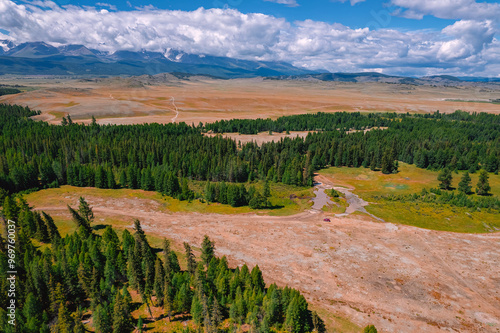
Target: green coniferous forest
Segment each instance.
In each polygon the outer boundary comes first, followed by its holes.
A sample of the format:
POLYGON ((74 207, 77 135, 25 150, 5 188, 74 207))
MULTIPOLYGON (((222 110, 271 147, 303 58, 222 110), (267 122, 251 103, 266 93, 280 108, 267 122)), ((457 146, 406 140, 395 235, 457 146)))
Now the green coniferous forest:
POLYGON ((248 205, 252 200, 256 207, 267 206, 261 194, 236 184, 259 180, 296 185, 313 185, 313 171, 329 166, 364 167, 387 173, 396 173, 399 161, 434 170, 460 170, 498 172, 500 164, 500 115, 482 113, 472 114, 460 111, 445 115, 438 112, 424 115, 399 114, 321 113, 282 117, 275 120, 265 119, 220 121, 213 124, 190 126, 185 124, 111 125, 99 125, 94 121, 89 125, 75 124, 70 117, 64 118, 61 126, 29 119, 38 112, 20 106, 0 105, 0 187, 10 194, 26 190, 68 185, 107 188, 122 187, 155 191, 184 200, 192 199, 194 195, 189 188, 187 179, 208 181, 204 195, 214 201, 228 203, 234 206, 248 205), (260 145, 251 142, 240 146, 232 139, 202 135, 206 131, 254 133, 264 130, 278 131, 307 130, 314 131, 305 138, 289 138, 260 145))
MULTIPOLYGON (((205 181, 204 198, 210 202, 219 202, 237 206, 248 205, 256 209, 269 207, 269 182, 312 186, 314 171, 328 166, 363 167, 386 173, 396 173, 399 161, 434 170, 466 170, 472 173, 481 170, 484 180, 479 187, 487 195, 487 172, 498 172, 500 157, 500 115, 467 113, 460 111, 445 115, 438 112, 425 115, 396 114, 322 113, 267 119, 221 121, 211 124, 99 125, 94 121, 89 125, 76 124, 68 115, 59 126, 29 118, 40 113, 17 105, 0 105, 0 193, 4 218, 18 221, 17 251, 19 278, 19 310, 17 332, 83 332, 82 317, 91 313, 93 329, 100 332, 130 332, 138 324, 131 319, 131 311, 139 305, 162 308, 164 316, 174 319, 181 314, 190 316, 197 325, 215 333, 225 327, 222 323, 248 324, 263 332, 282 330, 294 332, 324 331, 324 324, 316 314, 310 312, 304 298, 298 291, 273 285, 266 289, 259 267, 230 269, 225 259, 214 257, 214 244, 207 238, 203 241, 201 260, 196 258, 190 245, 184 244, 188 269, 181 271, 177 255, 166 240, 161 254, 151 247, 137 220, 133 234, 126 230, 120 236, 109 226, 102 235, 97 235, 91 224, 94 217, 82 197, 79 208, 67 207, 79 229, 76 233, 61 237, 53 219, 45 213, 33 212, 17 193, 68 184, 82 187, 143 189, 186 200, 193 199, 195 195, 188 185, 188 180, 205 181), (228 138, 205 136, 206 132, 236 132, 245 133, 295 131, 313 131, 304 138, 288 138, 259 145, 252 143, 240 144, 228 138), (266 182, 262 193, 243 184, 254 179, 266 182), (141 304, 132 303, 131 292, 140 296, 141 304), (51 246, 34 247, 32 239, 51 246)), ((489 207, 498 205, 497 198, 472 199, 467 197, 470 184, 460 195, 443 194, 438 197, 422 193, 422 200, 445 200, 458 205, 489 207)), ((6 311, 6 237, 0 238, 0 311, 6 311)), ((408 195, 393 200, 415 200, 408 195)), ((1 327, 13 328, 0 321, 1 327)))
POLYGON ((56 332, 85 332, 84 321, 88 324, 91 316, 90 328, 99 333, 132 332, 137 326, 137 320, 132 320, 131 312, 141 306, 161 308, 161 314, 138 320, 153 321, 160 318, 168 318, 172 321, 191 319, 198 329, 188 328, 182 332, 229 332, 239 325, 247 324, 257 332, 285 331, 301 333, 313 331, 324 332, 324 324, 317 314, 308 310, 308 303, 299 291, 287 287, 281 288, 273 284, 266 288, 259 266, 250 269, 245 265, 235 269, 230 268, 225 257, 218 258, 214 255, 215 245, 207 236, 202 243, 201 258, 195 258, 189 245, 185 242, 188 270, 181 270, 177 254, 171 250, 169 241, 165 239, 161 252, 151 247, 139 221, 135 220, 133 233, 125 230, 119 234, 111 226, 107 226, 101 236, 91 227, 84 203, 79 209, 70 208, 74 220, 80 228, 72 234, 61 237, 51 217, 47 214, 33 211, 24 200, 7 196, 3 206, 0 239, 0 331, 5 332, 35 333, 56 332), (5 222, 10 219, 17 222, 17 234, 15 255, 17 275, 16 294, 16 326, 9 325, 7 314, 9 284, 7 279, 8 261, 7 239, 5 235, 5 222), (42 250, 32 243, 33 238, 46 244, 42 250), (132 301, 131 293, 139 295, 140 301, 132 301))

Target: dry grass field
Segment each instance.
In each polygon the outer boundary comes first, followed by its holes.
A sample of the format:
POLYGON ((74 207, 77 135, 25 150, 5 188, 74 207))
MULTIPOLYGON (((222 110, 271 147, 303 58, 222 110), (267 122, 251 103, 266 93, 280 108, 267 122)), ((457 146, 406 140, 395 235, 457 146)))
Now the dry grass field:
POLYGON ((180 80, 170 76, 164 83, 146 84, 127 79, 77 80, 25 78, 17 80, 3 78, 0 82, 4 84, 19 84, 31 88, 23 94, 0 97, 0 102, 16 103, 43 111, 41 118, 57 124, 63 116, 70 114, 73 120, 87 122, 93 114, 101 124, 123 124, 156 122, 167 123, 174 121, 188 123, 211 122, 222 119, 243 118, 275 118, 285 115, 319 112, 357 111, 366 112, 433 112, 437 110, 444 112, 452 112, 458 109, 474 112, 500 113, 500 104, 478 102, 499 98, 500 91, 482 87, 442 87, 420 86, 378 83, 352 83, 309 81, 286 81, 251 79, 220 80, 194 77, 189 80, 180 80))

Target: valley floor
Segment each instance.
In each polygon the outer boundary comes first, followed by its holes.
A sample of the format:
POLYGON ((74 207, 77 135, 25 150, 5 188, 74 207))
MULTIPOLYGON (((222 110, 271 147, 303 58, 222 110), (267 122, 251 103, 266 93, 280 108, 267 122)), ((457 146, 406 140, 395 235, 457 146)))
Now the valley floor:
MULTIPOLYGON (((322 315, 331 331, 358 332, 366 325, 373 324, 382 332, 434 332, 447 331, 470 332, 498 332, 500 328, 500 233, 470 234, 435 231, 376 221, 367 216, 355 213, 345 217, 331 217, 331 222, 323 222, 324 212, 309 210, 290 216, 262 216, 254 214, 229 215, 170 212, 162 207, 158 201, 147 197, 138 197, 135 191, 129 191, 128 195, 117 197, 93 195, 85 197, 93 207, 96 218, 95 224, 113 224, 118 227, 131 228, 133 219, 140 219, 144 230, 155 237, 167 237, 179 244, 186 241, 194 245, 200 244, 205 234, 215 241, 217 256, 227 256, 231 265, 259 265, 267 283, 277 283, 299 289, 322 315)), ((62 230, 68 230, 70 217, 64 202, 76 202, 80 194, 76 187, 74 193, 61 195, 58 205, 53 200, 46 207, 38 195, 35 207, 52 215, 62 230)))

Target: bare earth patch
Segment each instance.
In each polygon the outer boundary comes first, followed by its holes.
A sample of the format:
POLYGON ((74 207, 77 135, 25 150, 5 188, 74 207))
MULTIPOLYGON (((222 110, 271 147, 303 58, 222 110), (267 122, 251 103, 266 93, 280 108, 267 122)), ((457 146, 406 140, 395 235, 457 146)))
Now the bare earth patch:
MULTIPOLYGON (((158 237, 167 237, 178 242, 186 241, 198 247, 206 233, 216 242, 217 255, 226 255, 232 265, 260 265, 267 283, 289 285, 302 291, 314 306, 330 316, 327 321, 332 323, 330 327, 340 329, 342 324, 333 317, 344 317, 362 327, 374 323, 381 332, 437 332, 446 331, 469 332, 499 332, 500 326, 500 233, 475 235, 433 231, 386 223, 372 222, 355 214, 344 217, 331 217, 331 223, 323 223, 323 213, 309 211, 289 217, 258 216, 253 214, 233 215, 170 213, 153 200, 134 197, 112 198, 86 197, 94 209, 96 218, 123 219, 123 226, 130 227, 134 218, 139 218, 146 232, 158 237)), ((63 201, 76 201, 79 193, 61 198, 60 204, 36 207, 62 218, 70 219, 63 201)))
POLYGON ((239 141, 243 144, 251 142, 254 142, 260 145, 267 142, 277 142, 284 138, 288 138, 293 139, 297 137, 304 138, 311 132, 309 131, 290 131, 290 134, 283 133, 279 133, 273 132, 271 135, 267 132, 262 132, 255 135, 248 134, 230 133, 217 134, 209 133, 204 135, 214 137, 212 136, 221 135, 226 138, 231 138, 237 142, 239 141))

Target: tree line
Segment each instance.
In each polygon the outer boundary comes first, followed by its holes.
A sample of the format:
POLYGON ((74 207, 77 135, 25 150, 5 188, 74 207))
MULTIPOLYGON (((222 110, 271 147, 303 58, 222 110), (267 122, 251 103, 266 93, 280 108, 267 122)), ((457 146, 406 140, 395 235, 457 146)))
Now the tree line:
POLYGON ((97 333, 132 332, 135 328, 142 329, 143 318, 136 323, 130 313, 144 304, 148 310, 150 319, 168 318, 172 321, 189 316, 201 332, 227 332, 240 325, 247 324, 256 332, 286 331, 299 333, 312 331, 325 332, 324 322, 316 313, 309 310, 307 301, 297 290, 287 287, 281 288, 274 284, 266 287, 262 274, 258 266, 230 268, 225 257, 219 258, 215 257, 215 245, 206 235, 201 245, 201 257, 196 259, 190 244, 184 243, 184 255, 187 263, 185 271, 181 269, 177 253, 173 251, 168 240, 164 240, 162 252, 158 253, 149 243, 139 221, 135 219, 133 233, 125 229, 120 236, 111 226, 107 226, 101 236, 95 233, 92 223, 94 218, 92 210, 84 199, 80 198, 78 209, 67 206, 78 228, 76 232, 62 238, 49 214, 35 212, 21 199, 6 197, 3 209, 3 228, 7 218, 18 222, 16 251, 18 278, 22 283, 17 283, 17 326, 8 325, 6 315, 8 296, 6 239, 0 235, 0 326, 4 332, 43 333, 53 332, 64 333, 82 333, 86 331, 82 321, 86 312, 91 311, 93 327, 97 333), (41 250, 32 244, 31 237, 50 244, 41 250), (140 296, 140 302, 132 302, 131 290, 140 296), (152 307, 162 310, 159 317, 153 317, 152 307))
POLYGON ((77 186, 93 186, 101 188, 142 188, 189 200, 192 196, 187 183, 189 179, 212 182, 243 183, 257 180, 312 187, 314 171, 328 166, 343 167, 363 167, 389 174, 398 172, 398 161, 433 170, 467 170, 471 173, 484 169, 489 172, 498 172, 500 152, 500 115, 477 113, 471 114, 460 111, 450 114, 437 113, 422 115, 396 114, 322 113, 282 117, 277 120, 233 120, 195 126, 185 124, 99 125, 94 121, 89 125, 75 124, 68 115, 62 127, 28 118, 39 113, 19 106, 0 105, 0 187, 10 194, 26 190, 60 186, 66 184, 77 186), (278 129, 284 123, 288 129, 314 130, 304 138, 287 138, 258 145, 254 142, 243 144, 221 136, 209 137, 202 134, 206 131, 239 130, 246 126, 258 129, 278 129))

